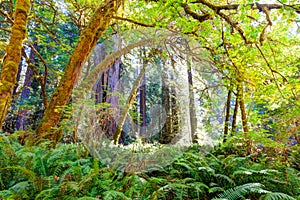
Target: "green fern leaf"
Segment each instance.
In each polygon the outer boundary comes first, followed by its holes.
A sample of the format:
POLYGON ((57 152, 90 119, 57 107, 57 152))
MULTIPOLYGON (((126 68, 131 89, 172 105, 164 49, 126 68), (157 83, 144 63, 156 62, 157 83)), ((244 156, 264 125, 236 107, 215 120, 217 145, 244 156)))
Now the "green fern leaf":
POLYGON ((265 195, 260 199, 263 200, 296 200, 296 199, 288 195, 283 193, 276 192, 274 193, 270 193, 265 195))
POLYGON ((219 198, 224 198, 230 200, 237 200, 244 197, 244 195, 248 194, 249 193, 262 188, 263 186, 262 184, 258 183, 250 183, 246 184, 234 187, 235 188, 231 188, 218 195, 219 198))

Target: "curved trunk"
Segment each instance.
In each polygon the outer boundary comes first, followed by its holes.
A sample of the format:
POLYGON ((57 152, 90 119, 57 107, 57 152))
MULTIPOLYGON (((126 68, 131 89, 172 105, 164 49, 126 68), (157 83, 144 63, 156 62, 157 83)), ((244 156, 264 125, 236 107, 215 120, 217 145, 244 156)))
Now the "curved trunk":
POLYGON ((4 61, 0 82, 0 129, 11 103, 12 99, 12 94, 14 87, 16 83, 16 78, 21 57, 22 43, 26 36, 26 27, 28 14, 30 10, 30 0, 17 0, 16 5, 15 17, 14 24, 12 28, 10 40, 8 45, 6 53, 7 55, 4 61))
POLYGON ((77 45, 70 59, 67 67, 58 87, 56 89, 46 110, 45 111, 44 116, 36 131, 40 138, 47 138, 56 141, 60 139, 60 135, 54 134, 49 134, 51 128, 56 126, 59 122, 63 111, 61 108, 66 105, 72 93, 73 88, 77 82, 85 61, 89 55, 99 39, 108 26, 112 17, 119 7, 122 2, 119 0, 111 0, 104 4, 100 5, 96 10, 90 21, 88 25, 83 32, 77 45))
POLYGON ((145 74, 145 65, 141 70, 138 77, 137 78, 134 85, 126 102, 126 104, 125 108, 121 111, 120 118, 118 121, 118 124, 116 130, 114 134, 114 144, 118 144, 119 142, 119 141, 123 127, 124 124, 126 119, 127 114, 131 106, 132 105, 137 94, 138 89, 141 82, 142 81, 145 74))

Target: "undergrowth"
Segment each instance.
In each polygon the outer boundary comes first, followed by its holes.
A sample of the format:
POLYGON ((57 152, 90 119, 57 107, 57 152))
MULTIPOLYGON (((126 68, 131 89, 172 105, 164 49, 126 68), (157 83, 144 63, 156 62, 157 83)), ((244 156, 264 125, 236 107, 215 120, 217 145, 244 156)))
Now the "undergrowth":
MULTIPOLYGON (((198 146, 191 147, 185 154, 163 169, 149 172, 138 172, 126 173, 106 167, 101 161, 90 156, 82 144, 60 144, 54 148, 50 148, 49 143, 45 142, 37 146, 28 146, 19 144, 17 136, 9 136, 0 135, 0 199, 22 199, 27 200, 38 199, 73 199, 90 200, 95 199, 112 200, 135 199, 148 200, 163 199, 167 200, 180 199, 186 200, 195 199, 226 199, 230 200, 247 199, 280 200, 285 199, 300 199, 300 173, 296 168, 284 166, 267 164, 253 160, 251 155, 240 156, 235 154, 226 155, 219 153, 212 153, 202 156, 198 146)), ((293 166, 297 165, 293 160, 293 166)))

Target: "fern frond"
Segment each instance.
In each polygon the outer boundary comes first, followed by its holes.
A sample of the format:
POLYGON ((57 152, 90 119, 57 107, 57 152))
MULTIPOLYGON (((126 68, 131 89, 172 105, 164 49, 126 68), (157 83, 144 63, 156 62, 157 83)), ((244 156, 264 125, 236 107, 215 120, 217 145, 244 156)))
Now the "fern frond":
POLYGON ((229 177, 227 175, 221 174, 216 174, 212 175, 215 177, 217 183, 221 183, 222 186, 228 186, 230 187, 235 186, 235 182, 229 177))
POLYGON ((296 199, 286 194, 277 192, 273 192, 275 193, 270 193, 263 196, 262 196, 261 200, 296 200, 296 199))
POLYGON ((56 186, 57 187, 48 188, 50 189, 43 190, 38 194, 36 195, 35 200, 46 199, 55 199, 56 196, 60 189, 60 188, 56 186))
POLYGON ((225 189, 221 187, 211 187, 213 188, 209 188, 208 192, 210 193, 223 192, 225 191, 225 189))
POLYGON ((14 192, 10 190, 4 190, 0 191, 0 199, 13 199, 11 198, 14 194, 14 192))
POLYGON ((178 167, 183 168, 185 169, 183 173, 184 174, 190 175, 194 178, 198 179, 200 178, 197 172, 190 166, 186 163, 182 162, 177 162, 173 164, 176 166, 180 166, 178 167))
POLYGON ((117 200, 115 199, 122 200, 131 200, 131 199, 127 197, 122 193, 117 191, 111 190, 109 191, 107 191, 103 193, 103 199, 106 200, 117 200))
POLYGON ((14 169, 19 171, 23 174, 29 177, 30 180, 36 180, 37 178, 36 174, 34 174, 36 173, 26 168, 19 166, 10 166, 8 167, 0 168, 0 171, 5 170, 14 170, 14 169))
POLYGON ((224 191, 224 192, 218 195, 219 198, 224 198, 230 200, 237 200, 244 197, 247 194, 254 191, 258 191, 257 190, 262 188, 263 186, 262 184, 258 183, 249 183, 247 184, 246 184, 234 187, 224 191))

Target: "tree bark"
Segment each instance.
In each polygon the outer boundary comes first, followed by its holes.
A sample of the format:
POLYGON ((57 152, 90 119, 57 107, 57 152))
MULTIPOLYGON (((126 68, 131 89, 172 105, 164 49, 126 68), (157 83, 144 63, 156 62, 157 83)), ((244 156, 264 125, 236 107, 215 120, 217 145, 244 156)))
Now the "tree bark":
MULTIPOLYGON (((142 78, 139 89, 140 97, 139 101, 140 105, 140 119, 141 121, 140 126, 145 128, 141 128, 140 130, 140 134, 143 135, 146 133, 146 75, 144 72, 144 76, 142 78)), ((141 53, 142 53, 141 57, 145 57, 145 49, 141 49, 141 53)), ((146 61, 144 59, 142 60, 143 68, 145 68, 146 61)))
POLYGON ((171 59, 171 62, 169 66, 165 66, 163 67, 162 76, 162 99, 163 107, 165 108, 166 112, 166 121, 162 131, 163 131, 161 140, 161 143, 166 144, 170 143, 175 136, 179 133, 179 124, 178 107, 176 90, 175 86, 169 83, 170 82, 174 81, 174 77, 170 77, 168 73, 168 67, 172 68, 173 72, 175 72, 175 61, 171 59))
MULTIPOLYGON (((116 122, 113 117, 115 111, 116 112, 119 108, 119 98, 115 91, 119 83, 120 75, 120 66, 122 62, 121 59, 117 59, 109 69, 108 72, 108 78, 107 82, 108 88, 108 92, 106 101, 109 103, 110 107, 110 111, 108 114, 108 133, 109 137, 113 136, 116 130, 117 125, 116 122)), ((119 50, 120 43, 120 39, 118 35, 114 35, 113 38, 113 48, 115 52, 119 50)))
MULTIPOLYGON (((33 76, 33 72, 31 68, 32 67, 27 66, 27 67, 24 84, 23 89, 21 93, 21 105, 23 105, 23 102, 27 100, 28 99, 30 95, 30 91, 29 87, 31 86, 33 76)), ((23 107, 21 107, 18 114, 16 124, 16 129, 19 130, 25 130, 26 118, 27 112, 28 112, 25 106, 23 107)), ((33 66, 35 62, 35 53, 32 49, 29 57, 29 61, 28 65, 32 65, 33 66)), ((34 45, 35 49, 37 47, 36 42, 34 45)))
POLYGON ((16 78, 16 83, 14 87, 12 95, 13 95, 13 96, 17 94, 17 92, 19 85, 20 78, 23 65, 22 67, 23 63, 22 60, 22 56, 20 62, 18 66, 18 70, 16 78))
POLYGON ((190 121, 192 137, 192 140, 195 144, 197 141, 197 132, 196 134, 197 128, 197 123, 196 110, 194 96, 193 84, 193 80, 191 68, 191 64, 189 60, 188 59, 187 68, 188 66, 187 72, 188 76, 189 90, 189 105, 190 117, 190 121))
POLYGON ((232 132, 236 132, 236 126, 237 118, 239 105, 238 98, 236 95, 235 105, 233 114, 232 127, 232 132))
POLYGON ((85 61, 89 55, 99 39, 108 26, 112 17, 117 10, 121 4, 121 0, 109 0, 106 4, 102 4, 97 8, 88 25, 83 32, 77 45, 70 59, 59 85, 56 89, 52 97, 49 105, 45 111, 44 116, 36 131, 36 132, 40 138, 47 138, 56 141, 60 139, 60 136, 55 134, 51 134, 51 128, 53 128, 59 123, 63 111, 61 108, 66 105, 72 93, 73 88, 77 82, 85 61))
POLYGON ((161 139, 161 143, 168 143, 168 136, 171 135, 172 130, 171 127, 171 107, 170 98, 171 100, 170 93, 170 88, 168 84, 166 83, 170 81, 169 78, 167 71, 166 62, 164 62, 162 68, 161 72, 162 86, 162 103, 163 107, 166 111, 166 120, 164 126, 162 130, 161 139))
POLYGON ((0 80, 0 131, 3 123, 9 107, 10 107, 12 99, 12 94, 14 87, 16 83, 16 78, 18 71, 18 67, 21 59, 21 55, 22 43, 26 36, 26 30, 27 20, 28 14, 30 10, 30 0, 17 0, 16 4, 15 17, 14 23, 12 27, 11 35, 9 43, 7 47, 6 55, 7 55, 4 61, 2 72, 0 80))
POLYGON ((249 132, 248 126, 247 123, 247 119, 246 110, 244 102, 243 91, 243 86, 241 81, 238 81, 237 86, 237 96, 240 109, 241 113, 243 129, 244 132, 249 132))
POLYGON ((131 105, 133 104, 135 98, 140 84, 145 74, 145 66, 143 66, 137 79, 136 80, 134 85, 126 102, 125 108, 122 111, 120 115, 120 117, 118 121, 118 125, 117 126, 116 131, 114 134, 114 144, 118 144, 121 134, 124 123, 125 123, 126 117, 131 105))
POLYGON ((231 97, 232 91, 230 88, 228 91, 226 106, 226 113, 225 120, 224 131, 223 142, 227 142, 226 141, 228 134, 229 130, 230 114, 230 107, 231 97))

